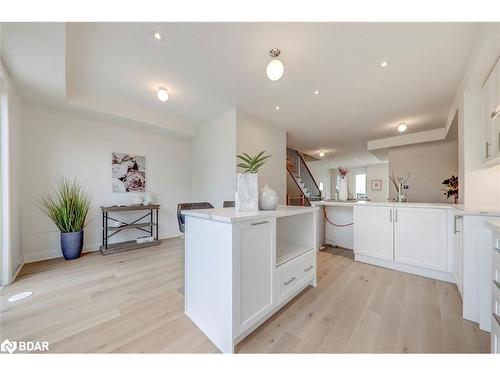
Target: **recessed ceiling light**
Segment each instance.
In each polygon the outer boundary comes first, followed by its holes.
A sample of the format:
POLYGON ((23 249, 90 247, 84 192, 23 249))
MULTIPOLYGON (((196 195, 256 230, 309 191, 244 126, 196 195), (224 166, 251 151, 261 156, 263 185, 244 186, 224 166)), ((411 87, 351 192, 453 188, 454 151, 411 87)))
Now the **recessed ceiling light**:
POLYGON ((387 61, 382 61, 379 65, 380 68, 384 68, 388 66, 389 64, 389 62, 387 61))
POLYGON ((325 152, 321 151, 319 154, 320 157, 324 157, 325 156, 325 152))
POLYGON ((275 108, 276 110, 280 110, 280 106, 276 106, 275 108))
POLYGON ((266 73, 268 78, 272 81, 276 81, 280 79, 283 75, 284 71, 284 66, 282 62, 278 59, 276 58, 280 55, 281 51, 277 48, 274 48, 270 50, 269 54, 273 59, 268 64, 266 68, 266 73))
POLYGON ((406 123, 402 122, 404 123, 400 123, 397 129, 400 132, 405 132, 407 130, 407 126, 406 123))
POLYGON ((157 31, 155 31, 154 33, 153 31, 153 35, 152 33, 154 39, 160 41, 164 38, 163 37, 162 33, 161 33, 157 31))
POLYGON ((320 91, 319 93, 319 90, 315 90, 314 93, 315 95, 319 95, 320 91))
POLYGON ((160 101, 164 102, 168 101, 168 97, 169 98, 167 89, 163 87, 159 87, 158 86, 157 97, 160 101))

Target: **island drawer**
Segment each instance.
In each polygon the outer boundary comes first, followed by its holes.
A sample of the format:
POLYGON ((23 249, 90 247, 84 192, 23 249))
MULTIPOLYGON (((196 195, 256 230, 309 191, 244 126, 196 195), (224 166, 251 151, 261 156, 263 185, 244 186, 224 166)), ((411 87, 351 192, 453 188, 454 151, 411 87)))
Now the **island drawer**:
POLYGON ((311 250, 277 267, 278 295, 278 303, 280 304, 291 298, 296 293, 311 281, 314 277, 316 270, 315 252, 311 250))

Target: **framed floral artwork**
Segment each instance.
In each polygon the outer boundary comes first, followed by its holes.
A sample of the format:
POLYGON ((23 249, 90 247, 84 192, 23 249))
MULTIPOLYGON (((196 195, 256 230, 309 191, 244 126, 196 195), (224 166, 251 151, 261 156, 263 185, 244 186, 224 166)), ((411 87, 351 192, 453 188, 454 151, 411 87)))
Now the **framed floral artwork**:
POLYGON ((382 180, 380 179, 374 179, 376 180, 371 180, 371 190, 374 191, 378 191, 382 190, 382 180))
POLYGON ((121 153, 112 153, 112 191, 120 193, 131 192, 146 192, 146 180, 145 157, 131 154, 121 153))

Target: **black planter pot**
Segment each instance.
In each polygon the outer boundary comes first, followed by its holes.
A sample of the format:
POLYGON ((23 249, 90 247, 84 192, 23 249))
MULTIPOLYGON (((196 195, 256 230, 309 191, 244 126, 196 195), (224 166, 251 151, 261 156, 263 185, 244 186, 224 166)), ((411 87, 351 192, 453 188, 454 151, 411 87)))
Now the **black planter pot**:
POLYGON ((61 248, 64 258, 67 260, 75 259, 80 257, 82 252, 83 246, 83 241, 84 237, 83 234, 83 230, 78 232, 60 233, 61 244, 61 248))

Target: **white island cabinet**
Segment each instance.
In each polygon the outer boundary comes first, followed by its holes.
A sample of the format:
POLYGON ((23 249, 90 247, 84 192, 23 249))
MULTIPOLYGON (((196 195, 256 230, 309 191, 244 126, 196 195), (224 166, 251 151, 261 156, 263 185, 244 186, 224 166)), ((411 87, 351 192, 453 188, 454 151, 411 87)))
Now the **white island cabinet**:
POLYGON ((190 318, 222 352, 233 353, 236 344, 249 334, 292 298, 309 285, 316 286, 316 236, 317 222, 316 207, 299 207, 281 206, 275 211, 239 212, 232 208, 182 211, 186 217, 185 250, 185 312, 190 318))

